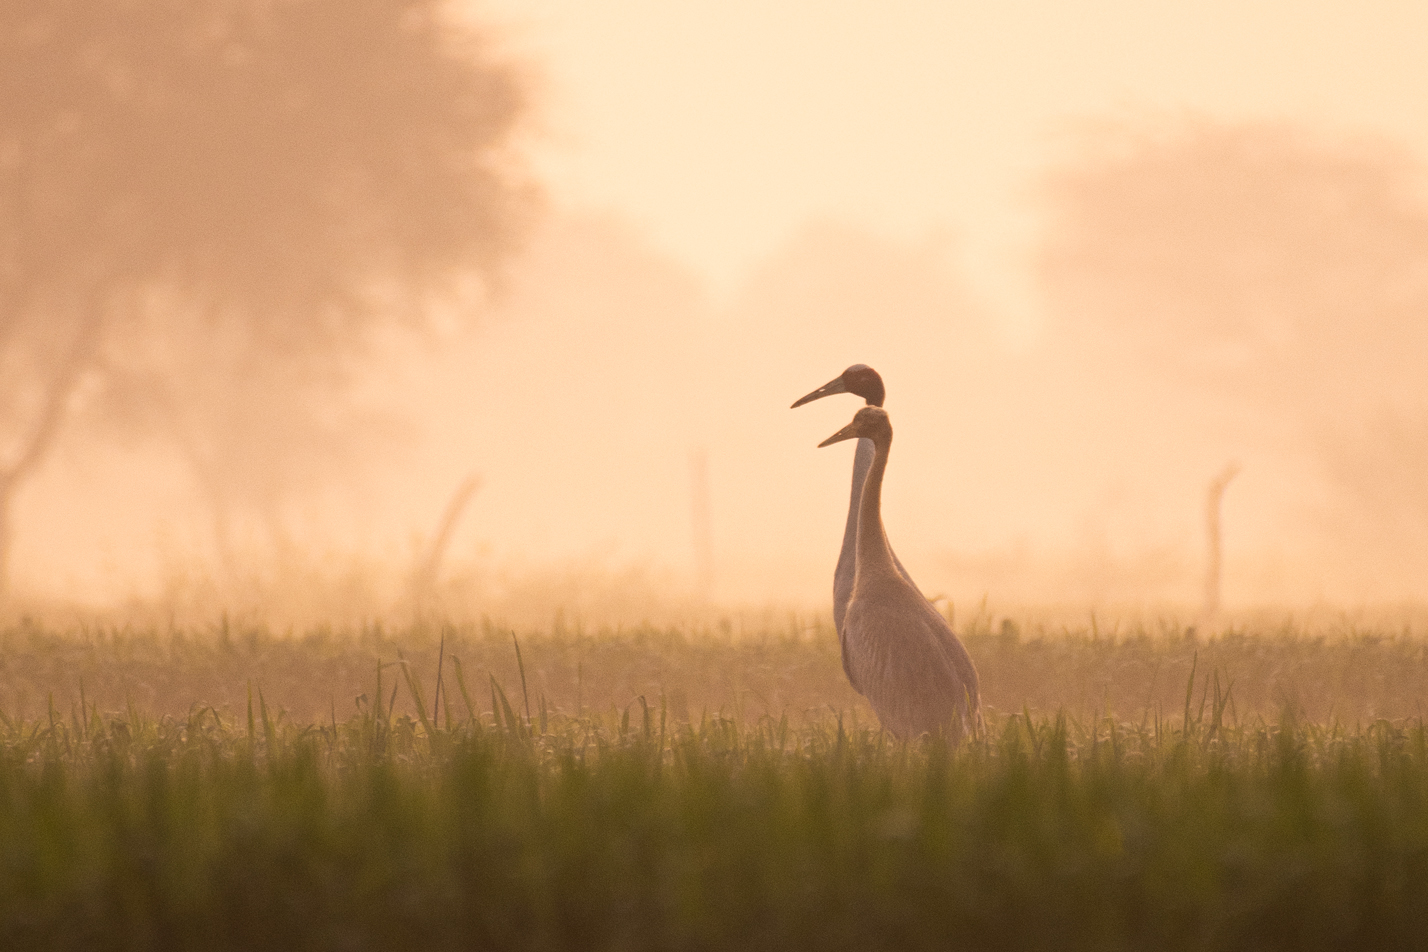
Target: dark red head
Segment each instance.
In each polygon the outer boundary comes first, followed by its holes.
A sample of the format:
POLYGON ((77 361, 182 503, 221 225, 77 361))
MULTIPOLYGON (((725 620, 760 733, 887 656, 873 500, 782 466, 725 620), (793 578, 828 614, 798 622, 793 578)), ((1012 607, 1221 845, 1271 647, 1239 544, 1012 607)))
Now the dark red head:
POLYGON ((846 369, 843 373, 818 389, 807 394, 791 405, 794 408, 825 396, 840 393, 850 393, 864 398, 868 405, 881 407, 885 398, 885 389, 880 375, 872 368, 864 364, 854 364, 846 369))

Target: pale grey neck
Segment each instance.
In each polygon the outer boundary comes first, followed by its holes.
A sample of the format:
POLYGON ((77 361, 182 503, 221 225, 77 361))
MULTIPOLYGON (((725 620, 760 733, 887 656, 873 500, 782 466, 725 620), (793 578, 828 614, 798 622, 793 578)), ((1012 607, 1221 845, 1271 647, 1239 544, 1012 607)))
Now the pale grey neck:
POLYGON ((840 566, 846 558, 851 567, 854 558, 858 525, 858 515, 865 483, 876 454, 875 445, 871 439, 859 438, 857 443, 852 475, 850 499, 840 560, 840 566))
POLYGON ((881 518, 881 489, 890 451, 890 442, 876 449, 874 460, 866 475, 859 505, 856 550, 857 574, 870 577, 895 577, 901 574, 888 542, 881 518))
POLYGON ((851 594, 856 566, 856 546, 859 510, 863 487, 875 455, 875 448, 871 439, 857 439, 852 475, 850 499, 842 544, 835 572, 834 587, 834 618, 836 627, 841 631, 843 618, 851 594))
MULTIPOLYGON (((850 500, 845 526, 845 531, 835 572, 834 585, 834 619, 837 630, 841 631, 846 608, 851 596, 856 570, 857 533, 860 507, 864 485, 876 454, 876 449, 872 439, 860 438, 857 443, 852 474, 850 500)), ((888 550, 898 573, 916 588, 915 584, 888 543, 888 550)))

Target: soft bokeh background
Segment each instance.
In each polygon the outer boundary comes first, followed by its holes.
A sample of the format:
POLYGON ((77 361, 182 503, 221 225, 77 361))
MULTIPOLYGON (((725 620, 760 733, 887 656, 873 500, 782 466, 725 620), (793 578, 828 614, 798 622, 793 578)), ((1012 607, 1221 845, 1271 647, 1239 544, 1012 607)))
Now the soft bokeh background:
POLYGON ((851 418, 858 401, 840 396, 791 412, 787 405, 856 361, 881 371, 897 436, 884 499, 890 539, 924 590, 963 605, 1122 606, 1196 614, 1203 598, 1206 487, 1232 462, 1243 468, 1224 493, 1224 606, 1234 612, 1265 606, 1389 606, 1428 598, 1428 203, 1421 158, 1428 154, 1428 8, 1412 4, 1015 4, 746 2, 685 4, 556 0, 458 7, 459 15, 497 26, 501 50, 529 68, 535 105, 521 143, 543 195, 540 214, 494 290, 446 302, 454 317, 426 339, 393 333, 374 350, 341 424, 362 438, 283 470, 282 482, 244 500, 218 530, 201 486, 176 448, 153 442, 95 446, 73 429, 18 500, 11 600, 20 605, 279 606, 298 615, 375 614, 406 602, 453 494, 473 473, 481 483, 453 526, 432 598, 449 612, 627 617, 704 605, 824 608, 843 524, 852 446, 814 447, 851 418))

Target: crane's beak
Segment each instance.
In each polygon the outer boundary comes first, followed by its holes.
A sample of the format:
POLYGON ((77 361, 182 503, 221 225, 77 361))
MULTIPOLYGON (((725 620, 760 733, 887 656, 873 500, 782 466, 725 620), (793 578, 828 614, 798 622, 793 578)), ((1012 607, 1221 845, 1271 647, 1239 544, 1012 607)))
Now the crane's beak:
POLYGON ((822 448, 841 441, 858 438, 859 436, 856 430, 856 423, 851 423, 817 445, 822 448))
POLYGON ((807 394, 792 404, 790 408, 796 408, 812 401, 829 395, 847 392, 847 387, 842 374, 821 387, 807 394))

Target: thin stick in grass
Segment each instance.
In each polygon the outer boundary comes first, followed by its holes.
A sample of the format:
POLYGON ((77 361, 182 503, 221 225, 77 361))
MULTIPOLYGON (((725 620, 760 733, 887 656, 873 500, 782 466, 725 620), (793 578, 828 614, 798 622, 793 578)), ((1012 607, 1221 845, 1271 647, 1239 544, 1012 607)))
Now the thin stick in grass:
MULTIPOLYGON (((444 644, 445 626, 443 626, 439 646, 438 670, 434 695, 432 716, 434 721, 440 716, 441 706, 442 684, 444 657, 444 644)), ((450 719, 449 712, 446 721, 446 728, 450 730, 450 719)))
POLYGON ((464 680, 464 674, 458 656, 453 656, 454 669, 459 691, 467 710, 471 723, 476 724, 479 720, 474 710, 467 687, 464 680))
POLYGON ((418 718, 428 737, 434 735, 433 721, 436 716, 435 708, 432 713, 432 719, 428 719, 419 684, 412 672, 412 668, 399 653, 402 674, 416 707, 418 718))
POLYGON ((526 676, 524 670, 523 662, 518 640, 515 632, 513 629, 512 634, 521 680, 526 719, 526 723, 530 724, 532 719, 527 686, 526 676))

